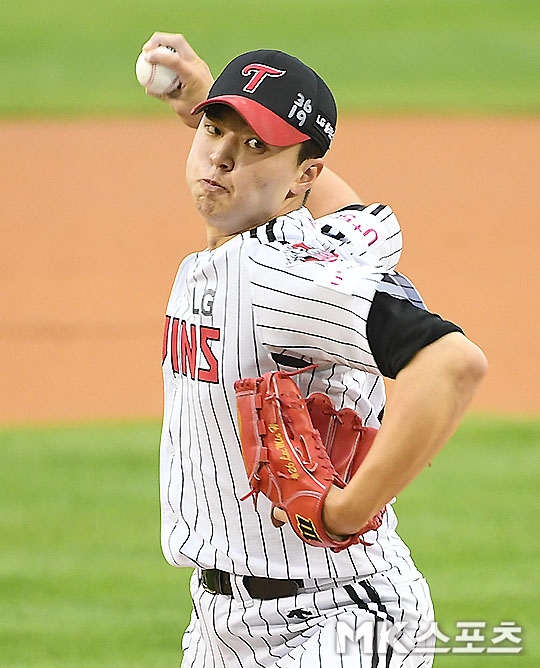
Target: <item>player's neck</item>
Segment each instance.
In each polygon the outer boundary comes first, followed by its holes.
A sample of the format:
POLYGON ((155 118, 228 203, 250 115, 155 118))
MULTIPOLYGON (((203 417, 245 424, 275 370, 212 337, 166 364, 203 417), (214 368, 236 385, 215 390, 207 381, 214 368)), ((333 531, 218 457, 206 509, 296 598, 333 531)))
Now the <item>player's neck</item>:
POLYGON ((274 219, 292 212, 300 208, 303 204, 302 199, 298 197, 295 197, 285 200, 282 207, 272 216, 261 221, 241 228, 232 232, 226 229, 222 229, 220 225, 217 225, 207 220, 206 224, 207 246, 208 250, 213 250, 217 248, 238 235, 264 225, 274 219))

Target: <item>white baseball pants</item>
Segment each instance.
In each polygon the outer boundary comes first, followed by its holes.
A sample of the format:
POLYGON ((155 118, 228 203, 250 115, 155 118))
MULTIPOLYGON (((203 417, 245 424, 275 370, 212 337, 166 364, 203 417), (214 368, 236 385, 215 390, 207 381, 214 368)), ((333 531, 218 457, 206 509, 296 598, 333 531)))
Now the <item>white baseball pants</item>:
POLYGON ((427 582, 414 567, 406 572, 394 568, 359 581, 350 580, 338 582, 328 580, 304 581, 307 587, 295 596, 268 600, 251 599, 243 584, 243 577, 232 577, 233 595, 214 594, 204 589, 200 582, 200 573, 195 569, 191 582, 191 590, 194 606, 190 623, 184 635, 182 668, 429 668, 433 664, 434 628, 433 608, 427 582))

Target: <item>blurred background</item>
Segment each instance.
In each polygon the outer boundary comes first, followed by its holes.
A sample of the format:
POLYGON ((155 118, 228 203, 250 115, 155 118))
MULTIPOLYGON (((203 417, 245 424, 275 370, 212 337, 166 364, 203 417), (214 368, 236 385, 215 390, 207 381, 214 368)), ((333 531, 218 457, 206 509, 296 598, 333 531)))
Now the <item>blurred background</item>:
POLYGON ((0 392, 0 419, 10 423, 159 415, 161 408, 160 337, 169 287, 180 260, 187 252, 205 246, 203 229, 189 201, 182 172, 192 133, 178 122, 164 103, 147 97, 134 76, 134 63, 141 47, 155 29, 184 33, 216 74, 239 51, 266 46, 288 50, 310 63, 332 85, 340 110, 339 131, 327 162, 349 180, 366 202, 379 201, 392 205, 404 229, 404 252, 400 269, 416 283, 431 308, 456 321, 486 350, 492 368, 473 405, 476 410, 531 415, 540 412, 535 346, 540 334, 539 312, 533 305, 540 205, 536 196, 539 131, 540 88, 539 5, 533 1, 445 0, 304 2, 294 7, 284 0, 262 3, 172 2, 94 3, 40 2, 28 0, 15 9, 5 4, 0 10, 4 83, 0 92, 0 138, 2 149, 2 264, 0 290, 0 363, 5 377, 0 392))
MULTIPOLYGON (((159 511, 157 505, 157 452, 161 406, 161 330, 169 289, 181 258, 204 245, 204 231, 188 200, 183 171, 192 136, 163 103, 147 97, 135 79, 134 64, 141 47, 154 31, 182 32, 216 74, 238 52, 260 47, 283 48, 311 64, 332 87, 340 110, 337 136, 327 162, 354 186, 365 201, 391 204, 403 227, 404 251, 399 268, 415 282, 432 310, 458 322, 487 353, 491 368, 463 426, 437 461, 399 500, 402 531, 433 587, 441 627, 449 637, 460 619, 486 620, 485 655, 490 644, 489 630, 505 618, 523 626, 520 666, 538 666, 540 644, 532 622, 538 612, 537 537, 540 418, 536 257, 539 240, 538 159, 540 152, 540 4, 535 0, 370 0, 231 2, 155 0, 151 2, 27 0, 0 6, 2 85, 0 92, 1 207, 0 226, 0 448, 4 458, 0 473, 0 576, 4 601, 0 611, 0 665, 4 667, 178 665, 180 635, 191 605, 184 585, 189 574, 166 567, 159 552, 159 511)), ((437 666, 479 665, 483 657, 449 654, 439 656, 437 666)), ((514 658, 500 653, 492 659, 503 668, 514 658)))

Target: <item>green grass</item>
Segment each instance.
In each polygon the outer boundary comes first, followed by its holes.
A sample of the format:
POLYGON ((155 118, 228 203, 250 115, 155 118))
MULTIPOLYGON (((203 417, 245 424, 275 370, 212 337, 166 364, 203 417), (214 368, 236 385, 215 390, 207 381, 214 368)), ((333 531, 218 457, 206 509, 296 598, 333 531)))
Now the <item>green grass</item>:
MULTIPOLYGON (((483 418, 468 418, 453 439, 432 465, 402 494, 396 506, 400 519, 400 533, 413 548, 415 560, 430 582, 440 628, 449 636, 456 637, 456 621, 486 621, 486 636, 501 621, 514 621, 523 628, 523 650, 518 666, 538 666, 540 661, 540 640, 536 628, 540 605, 540 574, 538 568, 540 553, 540 497, 538 493, 540 474, 540 422, 483 418)), ((490 666, 501 668, 515 665, 516 657, 467 657, 462 662, 468 666, 490 666)), ((458 660, 455 655, 438 657, 436 668, 455 666, 458 660)))
MULTIPOLYGON (((178 665, 181 632, 187 622, 190 606, 187 585, 189 570, 169 568, 160 554, 157 467, 158 423, 147 423, 7 428, 0 430, 0 534, 3 538, 0 553, 0 665, 4 668, 152 668, 178 665)), ((538 563, 540 548, 538 483, 540 471, 540 421, 468 417, 444 452, 397 501, 401 533, 411 546, 418 565, 431 583, 440 629, 454 639, 457 621, 486 621, 488 631, 501 621, 514 621, 523 627, 523 652, 519 657, 442 655, 435 660, 437 668, 468 666, 506 668, 518 660, 520 668, 534 668, 540 663, 540 640, 535 628, 540 607, 538 563)))
POLYGON ((540 3, 536 0, 370 0, 315 0, 256 2, 249 0, 230 0, 226 4, 217 0, 155 0, 151 2, 114 0, 79 1, 75 0, 25 0, 19 3, 3 3, 0 8, 0 24, 4 28, 0 48, 3 80, 0 92, 0 116, 166 114, 165 106, 145 97, 134 77, 134 64, 141 45, 154 30, 184 33, 217 74, 227 61, 240 51, 268 46, 292 51, 314 66, 330 82, 342 110, 369 113, 390 112, 471 113, 537 113, 540 109, 538 74, 540 67, 540 3))
POLYGON ((3 595, 0 610, 0 665, 4 668, 73 668, 175 666, 178 662, 181 628, 186 624, 190 606, 186 595, 187 571, 171 569, 160 554, 157 478, 157 445, 160 433, 156 424, 5 430, 0 433, 0 446, 3 458, 0 476, 0 589, 3 595))

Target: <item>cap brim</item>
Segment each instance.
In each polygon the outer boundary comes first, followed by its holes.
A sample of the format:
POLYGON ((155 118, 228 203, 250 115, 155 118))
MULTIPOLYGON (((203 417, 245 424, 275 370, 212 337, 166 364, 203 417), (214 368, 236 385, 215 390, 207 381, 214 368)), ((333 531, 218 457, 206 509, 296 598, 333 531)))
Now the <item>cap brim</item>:
POLYGON ((232 95, 224 95, 208 99, 196 106, 191 113, 196 114, 204 110, 212 104, 225 104, 235 109, 238 113, 263 141, 270 145, 283 147, 298 144, 310 139, 309 135, 303 133, 285 121, 279 116, 254 100, 242 96, 232 95))

